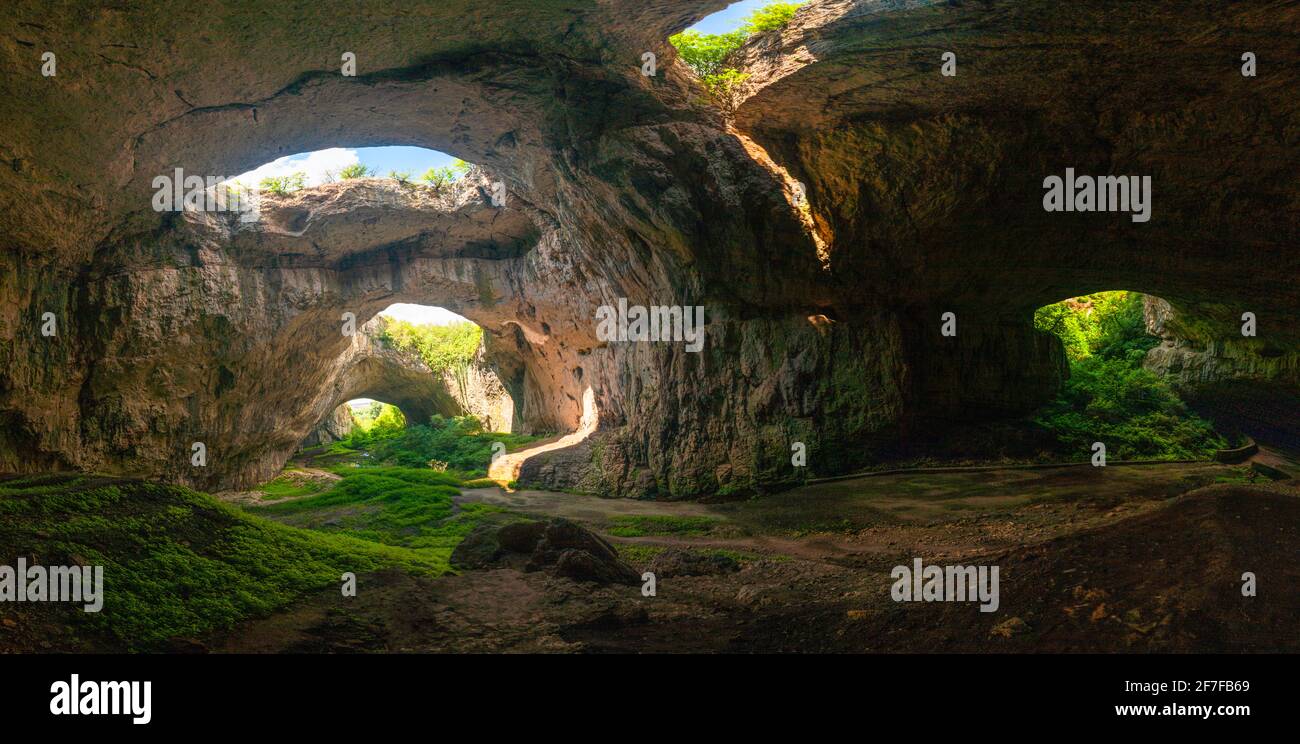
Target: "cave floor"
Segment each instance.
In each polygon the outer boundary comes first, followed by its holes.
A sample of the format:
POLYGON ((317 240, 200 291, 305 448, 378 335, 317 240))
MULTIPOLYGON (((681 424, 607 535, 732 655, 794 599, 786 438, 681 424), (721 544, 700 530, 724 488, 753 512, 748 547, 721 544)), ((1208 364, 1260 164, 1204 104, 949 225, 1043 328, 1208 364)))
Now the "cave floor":
POLYGON ((742 502, 714 504, 617 500, 542 491, 465 490, 459 501, 488 503, 534 517, 568 516, 608 538, 632 566, 645 571, 666 548, 727 556, 739 570, 710 576, 658 576, 655 597, 644 597, 639 587, 599 586, 506 567, 430 579, 388 570, 360 576, 358 596, 341 605, 337 591, 323 592, 269 617, 248 622, 205 643, 210 650, 233 652, 398 652, 985 651, 1296 651, 1300 647, 1300 570, 1293 561, 1300 545, 1300 482, 1251 482, 1246 468, 1204 464, 884 476, 824 483, 742 502), (976 603, 893 602, 890 570, 920 557, 928 564, 998 565, 1002 574, 999 611, 981 614, 976 603), (1241 596, 1241 574, 1253 570, 1267 588, 1254 597, 1241 596))

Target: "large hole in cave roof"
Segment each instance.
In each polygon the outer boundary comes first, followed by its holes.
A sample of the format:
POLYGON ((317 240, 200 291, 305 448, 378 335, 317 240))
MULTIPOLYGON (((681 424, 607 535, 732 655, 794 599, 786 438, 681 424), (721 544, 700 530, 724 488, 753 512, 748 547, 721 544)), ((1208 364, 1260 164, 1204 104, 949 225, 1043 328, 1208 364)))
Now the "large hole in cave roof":
POLYGON ((227 180, 251 189, 261 189, 267 178, 284 178, 300 173, 304 176, 301 186, 308 188, 343 179, 349 167, 365 166, 366 176, 385 178, 399 174, 417 183, 431 172, 456 179, 463 172, 466 164, 453 156, 426 148, 407 146, 385 146, 381 147, 352 148, 336 147, 284 156, 227 180))
POLYGON ((440 307, 407 303, 395 303, 380 311, 379 315, 389 318, 408 322, 417 325, 448 325, 472 322, 468 319, 453 312, 440 307))
POLYGON ((701 19, 687 30, 694 31, 704 34, 719 34, 732 32, 740 28, 747 18, 756 11, 769 5, 773 4, 773 0, 741 0, 731 4, 725 8, 709 15, 701 19))

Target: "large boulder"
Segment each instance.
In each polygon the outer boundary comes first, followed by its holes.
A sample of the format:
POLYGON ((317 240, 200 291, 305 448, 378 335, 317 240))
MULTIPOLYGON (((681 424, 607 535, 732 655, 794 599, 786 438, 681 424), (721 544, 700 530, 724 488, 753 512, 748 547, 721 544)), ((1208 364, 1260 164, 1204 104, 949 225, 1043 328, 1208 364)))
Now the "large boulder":
POLYGON ((637 584, 640 580, 639 574, 630 566, 621 560, 612 545, 594 533, 567 519, 555 518, 547 522, 529 521, 498 525, 491 524, 478 526, 454 550, 450 559, 453 566, 462 569, 475 569, 522 565, 524 571, 546 571, 575 580, 607 584, 637 584))

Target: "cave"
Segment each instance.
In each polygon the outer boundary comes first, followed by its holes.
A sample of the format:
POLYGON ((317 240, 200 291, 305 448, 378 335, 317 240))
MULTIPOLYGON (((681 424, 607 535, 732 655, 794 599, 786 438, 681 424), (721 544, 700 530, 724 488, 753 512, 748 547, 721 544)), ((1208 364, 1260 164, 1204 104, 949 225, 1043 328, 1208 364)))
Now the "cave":
MULTIPOLYGON (((727 31, 755 4, 610 2, 368 3, 364 18, 299 6, 259 10, 222 3, 170 13, 165 2, 88 8, 21 2, 0 21, 6 65, 0 168, 0 474, 15 483, 109 477, 236 498, 297 530, 348 531, 353 515, 309 516, 265 489, 288 478, 296 500, 333 487, 360 501, 373 489, 429 489, 410 508, 440 522, 384 536, 389 547, 460 553, 463 569, 499 568, 509 539, 451 532, 452 519, 529 505, 603 533, 585 539, 556 526, 524 567, 631 586, 653 558, 643 542, 751 540, 748 530, 781 529, 781 541, 828 533, 827 544, 953 513, 902 497, 950 476, 894 482, 896 469, 1009 467, 996 497, 965 481, 958 510, 993 508, 1031 492, 1102 535, 1044 531, 1056 562, 1157 533, 1191 541, 1189 525, 1264 508, 1209 487, 1257 489, 1277 515, 1296 515, 1286 482, 1300 476, 1293 415, 1300 385, 1300 197, 1295 54, 1300 8, 1282 3, 810 0, 752 28, 725 56, 726 94, 671 41, 686 30, 727 31), (1107 467, 1037 492, 1015 469, 1086 463, 1087 453, 1044 445, 1043 420, 1084 382, 1060 337, 1035 323, 1040 309, 1109 290, 1133 293, 1147 340, 1126 371, 1178 400, 1156 413, 1202 437, 1176 476, 1151 484, 1159 467, 1107 467), (347 403, 362 398, 396 405, 409 428, 471 416, 463 463, 448 459, 436 474, 334 472, 300 458, 346 438, 347 403), (435 185, 399 171, 282 185, 228 201, 241 173, 289 177, 294 163, 373 148, 412 148, 465 162, 464 172, 435 185), (482 341, 460 380, 386 339, 383 317, 395 306, 437 307, 481 328, 482 341), (843 488, 890 483, 871 523, 843 488), (628 307, 686 322, 628 334, 628 307), (57 74, 42 74, 40 51, 57 54, 57 74), (1256 450, 1219 463, 1248 442, 1256 450)), ((968 639, 944 636, 945 649, 1007 651, 1020 637, 1043 641, 1035 650, 1116 650, 1120 642, 1091 628, 1023 633, 999 615, 968 639)), ((666 624, 655 648, 792 651, 777 634, 696 633, 666 624)), ((631 643, 587 616, 558 621, 552 648, 629 651, 631 643)), ((912 650, 892 635, 876 646, 846 624, 810 628, 792 650, 912 650)), ((1256 629, 1213 650, 1296 650, 1278 630, 1295 615, 1261 601, 1256 629)), ((728 591, 724 614, 799 604, 780 589, 728 591)), ((1142 650, 1199 650, 1194 637, 1228 637, 1220 626, 1170 635, 1139 633, 1142 650)), ((992 543, 1028 574, 1042 544, 970 537, 968 556, 992 543)), ((1261 566, 1297 544, 1294 524, 1252 554, 1261 566)), ((875 544, 825 562, 827 573, 894 548, 875 544)), ((737 561, 729 552, 672 572, 737 561)), ((422 650, 467 649, 443 638, 422 650)), ((886 628, 878 612, 859 627, 886 628)))

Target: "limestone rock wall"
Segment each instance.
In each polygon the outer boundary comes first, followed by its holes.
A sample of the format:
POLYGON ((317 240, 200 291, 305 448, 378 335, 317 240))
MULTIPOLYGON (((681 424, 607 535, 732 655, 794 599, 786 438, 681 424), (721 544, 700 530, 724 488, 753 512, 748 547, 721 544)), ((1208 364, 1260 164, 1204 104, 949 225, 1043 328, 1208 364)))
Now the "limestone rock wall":
POLYGON ((346 405, 340 405, 333 410, 318 426, 311 431, 300 445, 304 448, 331 443, 346 438, 350 435, 355 424, 350 408, 346 405))
MULTIPOLYGON (((1149 351, 1144 361, 1144 367, 1168 379, 1177 387, 1193 392, 1199 387, 1237 380, 1284 384, 1300 390, 1300 352, 1270 343, 1269 328, 1255 329, 1257 335, 1250 337, 1205 332, 1205 322, 1189 323, 1165 300, 1147 295, 1144 306, 1144 315, 1148 332, 1161 338, 1161 343, 1149 351)), ((1231 327, 1231 318, 1222 318, 1221 325, 1231 327)))

